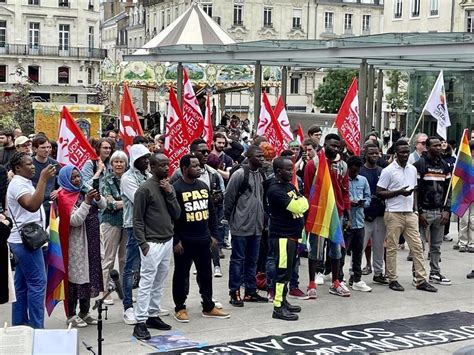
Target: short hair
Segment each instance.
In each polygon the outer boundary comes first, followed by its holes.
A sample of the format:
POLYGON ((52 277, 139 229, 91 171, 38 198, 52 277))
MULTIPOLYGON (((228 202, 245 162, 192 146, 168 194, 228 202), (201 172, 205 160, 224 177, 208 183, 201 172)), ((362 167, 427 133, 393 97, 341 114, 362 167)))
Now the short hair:
POLYGON ((266 142, 267 142, 267 137, 263 135, 258 136, 254 137, 253 141, 253 145, 258 146, 260 146, 261 143, 266 142))
POLYGON ((258 151, 262 151, 262 149, 258 146, 254 145, 250 145, 246 153, 246 157, 248 158, 252 157, 256 155, 258 151))
POLYGON ((105 134, 106 139, 107 138, 110 138, 110 133, 113 132, 117 134, 117 133, 113 128, 112 130, 108 130, 105 134))
POLYGON ((273 160, 273 169, 276 174, 277 169, 280 168, 280 169, 284 167, 283 166, 284 162, 288 160, 287 158, 279 157, 278 157, 273 160))
POLYGON ((1 132, 0 130, 0 135, 5 135, 7 137, 11 137, 13 140, 14 136, 14 135, 13 131, 9 130, 2 130, 1 132))
POLYGON ((15 175, 15 169, 17 166, 21 166, 23 158, 26 157, 30 157, 31 159, 31 155, 29 153, 21 152, 16 152, 12 157, 10 161, 11 170, 12 170, 15 175))
POLYGON ((193 155, 189 154, 185 154, 180 160, 180 169, 183 174, 184 167, 189 168, 189 167, 191 163, 191 159, 198 159, 193 155))
POLYGON ((312 125, 308 130, 308 135, 310 136, 314 134, 315 133, 322 132, 322 130, 320 126, 316 125, 312 125))
POLYGON ((419 143, 418 142, 418 140, 421 136, 425 135, 423 136, 427 136, 427 134, 425 133, 419 132, 421 133, 417 133, 414 137, 415 144, 419 143))
POLYGON ((350 156, 347 161, 347 165, 349 168, 353 166, 360 167, 362 167, 363 163, 362 159, 360 157, 356 156, 350 156))
POLYGON ((196 138, 190 145, 190 150, 191 152, 195 152, 197 149, 198 145, 203 144, 207 144, 205 140, 201 138, 196 138))
POLYGON ((395 152, 399 150, 397 149, 402 146, 408 146, 409 148, 409 145, 407 141, 400 139, 394 143, 394 148, 395 152))
POLYGON ((316 142, 314 142, 314 140, 308 138, 303 141, 302 145, 305 146, 311 145, 314 149, 317 149, 318 146, 316 142))
POLYGON ((47 136, 41 135, 36 135, 34 139, 32 141, 32 145, 34 148, 38 148, 41 145, 47 142, 49 142, 48 138, 45 137, 47 136))
POLYGON ((330 133, 326 135, 324 141, 326 143, 330 140, 334 140, 341 141, 341 137, 337 134, 333 133, 330 133))
POLYGON ((158 150, 158 151, 150 155, 149 161, 150 165, 150 166, 155 165, 158 161, 158 156, 163 156, 167 157, 163 150, 158 150))
POLYGON ((294 156, 295 154, 292 150, 288 149, 283 150, 280 154, 280 157, 286 158, 290 158, 294 156))
POLYGON ((137 136, 133 137, 133 144, 144 144, 148 143, 148 139, 146 137, 142 136, 137 136))
POLYGON ((426 141, 426 146, 429 147, 432 145, 432 140, 440 140, 441 142, 440 137, 436 136, 429 136, 426 141))
POLYGON ((213 137, 213 142, 214 142, 218 141, 216 140, 220 138, 222 139, 226 139, 225 140, 227 144, 227 138, 224 134, 220 132, 216 132, 213 137))
POLYGON ((379 146, 376 144, 372 142, 368 142, 364 144, 364 148, 367 152, 369 150, 367 149, 373 148, 377 148, 379 151, 379 146))
POLYGON ((128 167, 128 158, 127 154, 124 151, 118 150, 111 155, 110 160, 110 164, 111 164, 116 160, 121 160, 125 162, 126 167, 128 167))

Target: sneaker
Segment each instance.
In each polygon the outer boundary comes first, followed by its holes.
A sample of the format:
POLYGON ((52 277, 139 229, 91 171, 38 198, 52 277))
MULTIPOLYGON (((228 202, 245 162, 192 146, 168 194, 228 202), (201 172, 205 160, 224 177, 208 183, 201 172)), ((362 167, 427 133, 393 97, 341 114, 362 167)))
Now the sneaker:
POLYGON ((220 303, 217 299, 213 298, 212 299, 213 303, 214 302, 216 308, 218 309, 222 309, 223 307, 222 303, 220 303))
POLYGON ((453 238, 448 235, 444 235, 446 236, 443 236, 443 241, 449 242, 453 241, 453 238))
POLYGON ((473 270, 468 274, 466 275, 467 279, 474 279, 474 270, 473 270))
POLYGON ((131 325, 135 325, 137 322, 134 311, 133 307, 129 307, 123 314, 123 319, 125 324, 131 325))
POLYGON ((66 325, 70 325, 73 327, 78 328, 82 328, 87 327, 87 323, 77 315, 75 315, 68 318, 66 323, 68 324, 66 325))
POLYGON ((169 310, 160 308, 158 312, 158 316, 168 316, 170 315, 170 311, 169 310))
POLYGON ((353 283, 352 288, 354 291, 367 292, 371 292, 372 290, 372 288, 368 286, 365 282, 361 280, 361 281, 353 283))
POLYGON ((293 305, 291 304, 286 300, 285 299, 282 303, 282 307, 285 307, 289 312, 293 313, 297 313, 301 312, 301 307, 297 305, 293 305))
POLYGON ((332 275, 330 271, 329 273, 325 274, 323 274, 323 278, 325 281, 329 281, 332 280, 332 275))
POLYGON ((187 309, 182 309, 178 311, 177 311, 174 316, 175 320, 181 323, 187 323, 189 322, 189 318, 188 314, 187 309))
POLYGON ((302 300, 306 300, 309 299, 309 295, 305 294, 303 291, 298 288, 294 288, 289 291, 288 296, 289 298, 293 298, 302 300))
POLYGON ((257 292, 252 292, 254 293, 246 294, 245 294, 244 298, 244 302, 249 302, 262 303, 266 303, 268 302, 268 298, 260 296, 257 292))
POLYGON ((371 266, 367 266, 363 268, 362 271, 362 275, 368 275, 372 273, 372 269, 371 266))
POLYGON ((425 280, 420 284, 416 286, 417 289, 429 292, 433 292, 433 293, 438 291, 439 290, 430 284, 425 280))
POLYGON ((240 296, 240 292, 238 289, 237 291, 231 292, 229 292, 230 298, 229 302, 232 306, 237 307, 243 307, 244 305, 244 303, 240 296))
POLYGON ((473 245, 469 245, 468 248, 468 252, 470 253, 474 253, 474 246, 473 245))
POLYGON ((287 308, 283 307, 274 307, 272 318, 277 319, 279 319, 287 321, 294 321, 298 320, 298 315, 290 312, 287 308))
POLYGON ((274 289, 268 289, 267 293, 267 297, 269 302, 273 302, 275 294, 275 293, 274 289))
POLYGON ((401 292, 405 290, 403 286, 398 283, 398 281, 393 281, 389 282, 389 288, 395 291, 399 291, 401 292))
POLYGON ((343 297, 350 297, 350 292, 344 288, 338 280, 335 280, 330 287, 329 292, 330 294, 337 295, 343 297))
POLYGON ((316 286, 317 285, 323 285, 324 283, 324 277, 322 273, 317 273, 315 279, 316 286))
POLYGON ((220 266, 215 266, 214 269, 214 277, 219 278, 223 276, 220 266))
POLYGON ((147 340, 151 338, 151 336, 149 332, 145 323, 141 322, 142 323, 137 323, 134 328, 133 335, 136 339, 141 340, 147 340))
POLYGON ((114 301, 111 295, 110 294, 104 299, 103 304, 106 305, 113 305, 114 303, 114 301))
POLYGON ((80 317, 84 322, 90 325, 94 325, 98 324, 98 320, 89 313, 84 316, 85 317, 80 317))
POLYGON ((468 247, 463 245, 464 246, 459 246, 459 252, 464 253, 464 252, 468 252, 468 247))
POLYGON ((308 299, 317 299, 317 292, 316 288, 308 287, 307 289, 307 293, 308 299))
POLYGON ((383 275, 381 274, 377 275, 374 275, 373 280, 373 282, 384 285, 388 285, 389 283, 388 279, 383 275))
POLYGON ((166 330, 171 330, 172 327, 164 322, 162 321, 160 317, 149 317, 146 322, 146 326, 150 328, 168 331, 166 330))
POLYGON ((136 297, 134 296, 132 296, 132 302, 135 303, 136 303, 136 297))
POLYGON ((231 317, 230 313, 227 313, 214 307, 211 311, 205 312, 203 310, 202 315, 202 317, 209 318, 214 318, 227 319, 231 317))
POLYGON ((459 250, 460 247, 458 243, 457 243, 453 245, 453 250, 459 250))
POLYGON ((347 292, 350 294, 350 291, 348 286, 346 284, 344 279, 343 281, 341 281, 339 282, 341 287, 347 292))
POLYGON ((452 283, 450 279, 444 276, 439 273, 429 274, 429 281, 430 283, 434 283, 442 285, 451 285, 452 283))

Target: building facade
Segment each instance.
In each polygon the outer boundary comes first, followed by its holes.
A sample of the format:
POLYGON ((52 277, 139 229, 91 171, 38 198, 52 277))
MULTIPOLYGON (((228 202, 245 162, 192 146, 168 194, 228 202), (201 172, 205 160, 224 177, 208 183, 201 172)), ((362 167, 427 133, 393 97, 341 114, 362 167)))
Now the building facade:
POLYGON ((105 56, 105 50, 100 50, 99 17, 99 0, 76 1, 66 0, 0 0, 0 90, 7 92, 12 90, 12 84, 22 79, 15 75, 19 66, 23 69, 26 76, 35 84, 32 95, 36 96, 38 100, 48 101, 59 97, 61 102, 80 103, 94 102, 95 93, 94 85, 99 82, 100 62, 105 56))

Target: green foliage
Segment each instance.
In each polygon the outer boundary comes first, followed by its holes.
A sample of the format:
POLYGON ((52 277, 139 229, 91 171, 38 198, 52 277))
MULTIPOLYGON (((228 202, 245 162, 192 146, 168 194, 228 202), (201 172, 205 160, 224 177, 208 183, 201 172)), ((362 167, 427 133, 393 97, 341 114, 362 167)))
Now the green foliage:
POLYGON ((408 83, 409 79, 407 74, 398 70, 393 70, 388 72, 387 77, 385 84, 390 88, 390 93, 386 94, 386 98, 388 105, 387 109, 391 109, 392 105, 394 105, 396 110, 406 109, 408 102, 408 95, 406 90, 408 83))
POLYGON ((329 69, 323 83, 314 91, 314 105, 321 108, 322 112, 329 113, 337 113, 349 87, 354 77, 358 77, 358 71, 345 69, 343 70, 337 70, 329 69))

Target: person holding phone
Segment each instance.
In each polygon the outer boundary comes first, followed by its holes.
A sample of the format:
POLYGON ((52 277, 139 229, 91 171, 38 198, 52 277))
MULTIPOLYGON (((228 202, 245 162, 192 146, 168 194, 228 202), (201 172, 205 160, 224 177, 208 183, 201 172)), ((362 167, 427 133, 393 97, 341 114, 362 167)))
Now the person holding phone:
POLYGON ((397 254, 399 235, 403 234, 413 255, 413 259, 415 279, 417 289, 432 292, 437 292, 437 289, 427 282, 428 275, 424 266, 424 258, 422 244, 420 236, 418 220, 418 204, 414 190, 417 186, 417 171, 415 167, 407 162, 410 154, 409 144, 405 141, 397 141, 394 145, 395 149, 396 159, 386 168, 382 172, 377 187, 377 194, 386 201, 386 211, 384 216, 384 220, 386 225, 386 239, 387 243, 386 258, 387 277, 389 280, 389 288, 395 291, 404 291, 404 287, 397 282, 397 254))

